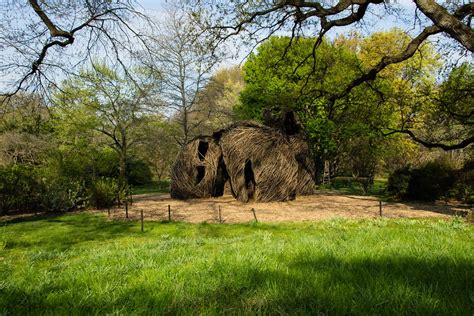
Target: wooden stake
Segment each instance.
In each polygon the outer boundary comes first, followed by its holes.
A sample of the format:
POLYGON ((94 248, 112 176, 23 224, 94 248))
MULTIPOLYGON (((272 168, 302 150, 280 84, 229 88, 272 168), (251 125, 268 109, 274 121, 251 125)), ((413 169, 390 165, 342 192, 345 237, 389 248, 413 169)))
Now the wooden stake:
POLYGON ((171 219, 171 209, 169 204, 168 206, 168 220, 170 223, 171 219))
POLYGON ((382 201, 379 201, 379 214, 381 218, 382 216, 382 201))
POLYGON ((128 213, 128 202, 126 198, 125 200, 125 206, 126 218, 128 219, 129 218, 128 213))
POLYGON ((141 232, 144 232, 144 212, 142 208, 141 211, 141 232))
POLYGON ((255 209, 253 207, 252 209, 253 215, 256 223, 257 222, 258 222, 256 215, 255 209))
POLYGON ((219 223, 222 223, 221 208, 219 205, 218 209, 219 223))

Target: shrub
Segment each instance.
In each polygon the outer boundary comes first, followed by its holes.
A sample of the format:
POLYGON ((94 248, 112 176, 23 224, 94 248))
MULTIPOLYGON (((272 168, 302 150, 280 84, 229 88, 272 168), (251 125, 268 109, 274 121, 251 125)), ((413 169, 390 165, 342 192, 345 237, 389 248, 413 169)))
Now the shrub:
POLYGON ((474 204, 474 160, 470 160, 465 163, 462 169, 458 171, 457 177, 453 192, 456 198, 465 202, 469 204, 474 204))
POLYGON ((39 204, 40 192, 40 186, 37 182, 37 178, 34 170, 32 167, 24 165, 12 165, 10 166, 0 167, 0 214, 6 214, 12 211, 31 211, 39 204))
POLYGON ((113 178, 102 177, 93 182, 91 189, 91 204, 95 205, 98 209, 100 208, 104 208, 112 206, 117 199, 120 192, 119 184, 117 180, 113 178))
POLYGON ((435 162, 430 162, 418 169, 411 169, 407 167, 397 170, 390 175, 387 190, 391 195, 401 199, 409 199, 416 200, 433 201, 443 196, 448 196, 455 183, 456 179, 455 171, 447 163, 440 161, 433 161, 435 162))
POLYGON ((41 186, 42 191, 40 197, 40 209, 42 210, 54 212, 61 212, 70 210, 83 208, 87 206, 89 197, 88 196, 87 191, 83 182, 76 181, 63 177, 56 178, 53 177, 49 178, 41 178, 42 185, 41 186))
POLYGON ((389 176, 387 188, 388 193, 393 196, 400 199, 403 198, 407 195, 411 174, 410 167, 405 167, 400 169, 396 170, 389 176))
POLYGON ((428 201, 433 201, 443 196, 447 196, 449 192, 448 192, 453 186, 456 180, 453 169, 446 163, 439 161, 433 161, 435 162, 430 162, 418 169, 413 169, 410 179, 407 195, 408 198, 412 199, 428 201))
POLYGON ((127 162, 128 176, 128 183, 135 185, 139 185, 148 184, 152 182, 152 173, 149 166, 145 161, 136 159, 132 159, 127 162))

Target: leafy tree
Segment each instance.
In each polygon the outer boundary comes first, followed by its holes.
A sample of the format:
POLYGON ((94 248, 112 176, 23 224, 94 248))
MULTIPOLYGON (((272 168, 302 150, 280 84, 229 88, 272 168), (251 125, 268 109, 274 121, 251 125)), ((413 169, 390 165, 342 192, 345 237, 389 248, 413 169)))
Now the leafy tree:
MULTIPOLYGON (((287 53, 298 39, 313 36, 311 43, 312 48, 302 55, 298 55, 292 74, 299 73, 299 69, 309 63, 313 67, 308 67, 304 74, 308 79, 320 71, 314 61, 318 55, 318 51, 325 49, 325 35, 339 28, 363 24, 369 28, 373 28, 373 21, 369 16, 373 13, 382 15, 387 19, 394 17, 404 22, 407 16, 413 16, 413 20, 406 24, 410 28, 404 32, 415 35, 406 40, 401 41, 389 51, 384 52, 367 67, 355 68, 355 76, 349 75, 350 80, 345 81, 342 86, 337 86, 329 101, 334 101, 348 96, 352 90, 361 85, 372 84, 379 74, 389 66, 404 62, 421 53, 423 46, 432 38, 443 35, 451 39, 446 47, 453 43, 455 48, 450 50, 448 54, 461 56, 474 50, 474 33, 471 27, 471 19, 474 12, 474 4, 464 2, 447 2, 441 4, 431 0, 415 0, 412 6, 403 7, 380 0, 372 0, 352 1, 342 0, 335 2, 323 3, 311 1, 228 1, 189 1, 189 8, 197 20, 220 39, 225 42, 239 34, 245 43, 258 44, 276 34, 290 34, 292 39, 287 42, 287 49, 280 51, 277 57, 285 59, 287 53)), ((393 133, 404 133, 421 144, 448 150, 465 147, 474 142, 473 138, 462 139, 459 143, 449 144, 427 141, 415 136, 411 129, 398 129, 393 133)), ((374 46, 370 49, 375 49, 379 46, 374 46)))
POLYGON ((150 116, 148 124, 144 128, 145 140, 141 143, 137 149, 137 155, 149 165, 154 175, 158 181, 164 180, 169 174, 171 167, 174 162, 179 149, 176 139, 180 133, 178 125, 160 115, 155 115, 151 117, 150 116))
POLYGON ((64 130, 67 135, 75 135, 72 145, 75 146, 79 142, 89 141, 91 137, 99 137, 99 142, 106 144, 114 151, 118 158, 119 164, 119 183, 122 188, 127 186, 127 163, 131 156, 131 150, 145 139, 143 126, 148 122, 145 114, 153 108, 155 104, 152 97, 156 91, 156 77, 143 76, 141 82, 131 82, 119 73, 103 64, 98 64, 92 69, 82 71, 79 78, 65 81, 55 97, 55 102, 58 110, 56 114, 58 119, 64 122, 64 130))
POLYGON ((0 165, 17 164, 21 163, 30 164, 39 164, 42 157, 51 147, 51 143, 49 139, 51 132, 51 127, 49 123, 50 116, 43 102, 37 95, 28 93, 19 93, 10 99, 9 105, 4 107, 4 112, 0 120, 0 165))
POLYGON ((434 85, 430 87, 420 90, 418 98, 426 100, 424 106, 419 106, 412 111, 414 117, 418 118, 419 124, 417 130, 411 130, 401 125, 395 132, 405 133, 409 135, 420 143, 429 148, 441 148, 446 150, 465 147, 474 140, 474 93, 472 88, 474 85, 474 67, 472 63, 466 62, 451 71, 445 81, 438 85, 434 85))
POLYGON ((214 131, 232 123, 236 118, 234 111, 234 107, 239 103, 239 96, 244 87, 244 83, 242 71, 238 66, 228 68, 223 68, 214 73, 206 85, 199 93, 198 102, 195 107, 196 111, 190 116, 191 121, 195 122, 199 122, 197 130, 199 134, 210 134, 214 131))
MULTIPOLYGON (((388 67, 375 82, 358 86, 347 95, 341 98, 337 97, 347 82, 354 80, 360 67, 369 67, 373 58, 365 52, 374 52, 364 47, 377 46, 381 41, 387 49, 394 48, 401 41, 409 40, 400 31, 394 30, 388 33, 376 34, 366 39, 358 38, 339 38, 332 43, 324 40, 313 57, 303 64, 299 64, 302 57, 313 49, 312 38, 300 38, 288 46, 292 39, 287 37, 272 37, 257 49, 257 54, 252 54, 244 66, 245 88, 241 95, 241 105, 235 109, 243 118, 255 118, 268 123, 280 119, 287 111, 294 111, 304 127, 306 135, 310 142, 317 171, 322 172, 326 161, 330 161, 332 172, 338 172, 338 168, 343 166, 352 173, 372 180, 379 164, 386 152, 387 142, 383 135, 385 128, 399 122, 399 114, 395 109, 396 92, 405 91, 399 95, 406 98, 415 91, 425 75, 431 71, 432 59, 428 48, 424 49, 427 56, 423 59, 419 57, 393 67, 388 67), (310 77, 306 76, 307 69, 313 69, 310 77), (345 161, 352 161, 350 167, 345 161)), ((321 180, 321 174, 317 174, 316 178, 321 180)))

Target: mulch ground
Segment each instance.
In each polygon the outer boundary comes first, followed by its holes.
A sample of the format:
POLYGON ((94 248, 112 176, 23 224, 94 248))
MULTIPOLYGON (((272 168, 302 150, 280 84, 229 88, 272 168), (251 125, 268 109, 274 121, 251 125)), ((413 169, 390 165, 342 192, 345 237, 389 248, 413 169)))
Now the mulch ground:
MULTIPOLYGON (((242 223, 254 221, 253 208, 259 222, 292 222, 315 221, 337 218, 362 219, 379 218, 379 201, 376 197, 343 195, 332 192, 325 192, 314 195, 298 197, 294 201, 264 203, 256 202, 242 203, 236 200, 230 195, 217 198, 193 199, 184 201, 171 199, 169 194, 146 194, 134 196, 133 203, 129 208, 129 218, 138 220, 143 209, 145 220, 158 221, 168 220, 168 205, 170 205, 172 220, 196 223, 206 222, 211 223, 219 223, 219 207, 221 211, 221 218, 223 223, 242 223)), ((455 215, 465 215, 469 210, 459 205, 442 203, 392 203, 384 202, 382 207, 383 217, 390 218, 449 218, 455 215)), ((124 218, 126 212, 122 209, 111 209, 111 218, 124 218)))

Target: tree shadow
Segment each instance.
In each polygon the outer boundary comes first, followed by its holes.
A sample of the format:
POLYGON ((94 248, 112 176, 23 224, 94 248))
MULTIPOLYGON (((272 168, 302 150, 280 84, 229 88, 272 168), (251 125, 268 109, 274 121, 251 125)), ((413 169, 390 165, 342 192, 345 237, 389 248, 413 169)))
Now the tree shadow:
POLYGON ((43 212, 45 213, 24 213, 12 214, 6 215, 4 218, 0 217, 0 224, 4 225, 7 224, 12 224, 26 222, 31 222, 58 217, 65 215, 67 213, 61 212, 62 213, 43 212))
POLYGON ((10 236, 7 241, 5 249, 39 247, 44 250, 66 250, 77 244, 90 241, 104 241, 127 236, 139 231, 138 224, 134 221, 122 221, 116 220, 110 221, 106 217, 99 214, 93 215, 85 213, 71 213, 47 214, 31 217, 23 217, 1 222, 0 225, 6 227, 6 234, 10 236), (35 238, 23 238, 21 236, 35 236, 35 238))
POLYGON ((456 216, 466 216, 470 209, 469 207, 461 205, 443 204, 438 203, 440 202, 430 202, 410 201, 406 202, 404 201, 402 202, 384 202, 383 206, 384 205, 396 207, 394 206, 401 205, 407 206, 410 210, 419 211, 427 211, 445 215, 456 216))
POLYGON ((176 287, 159 288, 159 279, 154 287, 148 283, 134 283, 133 287, 119 289, 108 297, 98 300, 90 292, 78 290, 71 295, 71 284, 57 284, 53 287, 45 286, 34 291, 6 288, 2 290, 3 302, 0 311, 6 313, 12 312, 19 313, 40 311, 44 313, 57 313, 65 310, 71 313, 121 313, 147 314, 158 312, 164 314, 334 314, 342 315, 351 314, 359 315, 376 314, 423 314, 472 315, 474 309, 472 304, 474 277, 474 262, 455 260, 444 258, 423 259, 406 256, 398 257, 394 256, 374 258, 344 259, 329 255, 309 256, 301 254, 291 261, 281 260, 278 271, 264 266, 243 266, 242 262, 225 267, 219 261, 208 267, 211 280, 206 287, 196 287, 200 280, 186 279, 175 279, 176 287))

